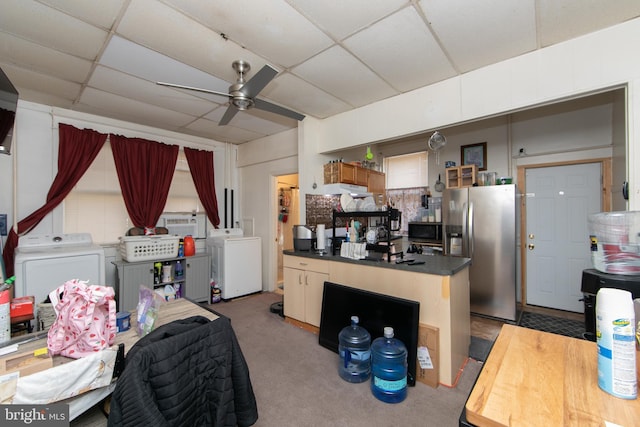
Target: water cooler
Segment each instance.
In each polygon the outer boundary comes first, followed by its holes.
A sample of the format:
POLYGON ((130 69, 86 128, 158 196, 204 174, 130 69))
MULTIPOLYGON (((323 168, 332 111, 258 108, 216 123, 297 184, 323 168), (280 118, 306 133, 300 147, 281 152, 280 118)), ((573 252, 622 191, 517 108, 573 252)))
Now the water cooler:
POLYGON ((640 298, 640 275, 622 275, 605 273, 595 269, 585 269, 582 274, 581 292, 583 293, 585 325, 585 338, 592 341, 596 341, 596 315, 596 294, 600 288, 613 288, 625 290, 631 292, 633 299, 640 298))

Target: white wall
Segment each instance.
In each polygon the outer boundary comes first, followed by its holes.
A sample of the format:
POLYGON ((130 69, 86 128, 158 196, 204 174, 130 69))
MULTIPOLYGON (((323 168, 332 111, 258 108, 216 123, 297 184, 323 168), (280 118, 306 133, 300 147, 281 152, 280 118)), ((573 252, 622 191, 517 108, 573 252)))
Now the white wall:
POLYGON ((254 235, 261 237, 262 241, 262 276, 263 290, 274 291, 277 285, 277 242, 276 225, 274 217, 277 201, 277 185, 276 176, 294 173, 298 173, 297 136, 297 130, 286 132, 244 144, 238 145, 238 166, 240 203, 243 207, 242 218, 253 218, 255 226, 254 235))

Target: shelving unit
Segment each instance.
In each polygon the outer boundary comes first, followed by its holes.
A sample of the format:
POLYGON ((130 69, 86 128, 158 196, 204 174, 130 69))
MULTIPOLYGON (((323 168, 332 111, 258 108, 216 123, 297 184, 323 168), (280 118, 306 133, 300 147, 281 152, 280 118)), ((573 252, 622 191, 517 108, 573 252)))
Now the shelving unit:
POLYGON ((382 225, 387 228, 387 238, 382 241, 387 244, 374 244, 366 243, 366 250, 386 254, 387 256, 387 261, 391 263, 391 255, 399 255, 403 257, 403 252, 395 253, 391 253, 391 242, 402 238, 402 236, 392 236, 390 227, 391 221, 391 211, 368 211, 340 212, 333 210, 333 222, 332 255, 336 255, 337 250, 336 227, 336 218, 382 218, 382 225))
POLYGON ((445 170, 446 184, 446 188, 459 188, 472 186, 476 183, 477 175, 477 165, 464 165, 448 168, 445 170))
POLYGON ((186 257, 180 257, 141 261, 129 262, 123 260, 112 262, 116 266, 118 283, 116 287, 118 308, 119 311, 130 311, 136 309, 139 297, 139 286, 143 285, 152 289, 163 288, 168 285, 179 288, 179 297, 186 297, 195 301, 208 301, 209 295, 209 254, 204 253, 186 257), (163 267, 167 262, 171 267, 171 281, 162 282, 162 273, 160 273, 160 283, 156 283, 155 263, 161 263, 163 267), (176 277, 176 266, 179 261, 184 273, 180 277, 176 277))

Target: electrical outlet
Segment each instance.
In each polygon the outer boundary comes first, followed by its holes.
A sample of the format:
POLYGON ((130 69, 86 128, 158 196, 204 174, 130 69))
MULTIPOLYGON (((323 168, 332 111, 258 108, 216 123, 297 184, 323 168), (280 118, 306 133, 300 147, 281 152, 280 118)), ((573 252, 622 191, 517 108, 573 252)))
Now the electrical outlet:
POLYGON ((0 236, 7 236, 7 214, 0 214, 0 236))

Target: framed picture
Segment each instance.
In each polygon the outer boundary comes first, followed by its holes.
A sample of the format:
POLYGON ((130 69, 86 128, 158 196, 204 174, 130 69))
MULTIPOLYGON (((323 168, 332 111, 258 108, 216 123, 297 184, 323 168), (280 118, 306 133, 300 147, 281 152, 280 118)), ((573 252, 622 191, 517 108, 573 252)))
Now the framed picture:
POLYGON ((486 142, 461 146, 461 165, 470 165, 475 164, 478 168, 479 171, 483 171, 487 169, 487 160, 486 142))

